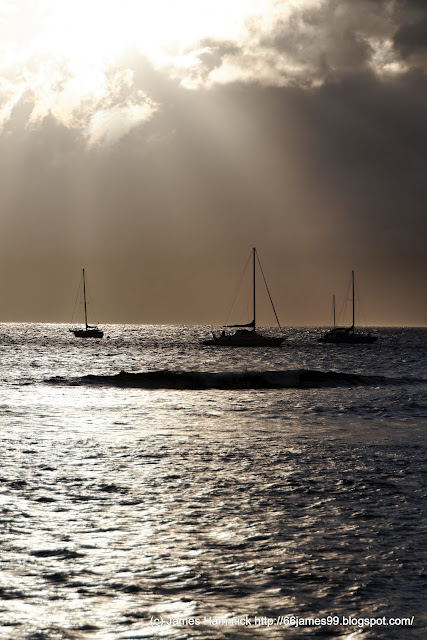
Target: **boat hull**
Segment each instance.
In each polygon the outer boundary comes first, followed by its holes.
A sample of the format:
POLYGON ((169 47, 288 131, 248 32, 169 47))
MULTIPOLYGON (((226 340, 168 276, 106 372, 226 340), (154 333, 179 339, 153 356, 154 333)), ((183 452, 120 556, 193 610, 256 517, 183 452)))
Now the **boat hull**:
POLYGON ((71 329, 73 330, 69 330, 74 334, 75 337, 82 338, 102 338, 103 336, 103 331, 98 329, 71 329))
POLYGON ((369 334, 347 333, 337 333, 333 331, 327 333, 323 336, 318 339, 318 341, 323 343, 340 344, 371 344, 377 341, 378 337, 369 334))

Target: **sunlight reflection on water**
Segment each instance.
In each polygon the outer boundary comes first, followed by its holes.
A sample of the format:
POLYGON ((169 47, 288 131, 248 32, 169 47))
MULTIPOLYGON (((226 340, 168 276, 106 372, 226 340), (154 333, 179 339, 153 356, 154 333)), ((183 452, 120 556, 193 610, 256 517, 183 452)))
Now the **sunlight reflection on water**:
MULTIPOLYGON (((258 390, 156 390, 43 384, 42 376, 77 376, 90 372, 115 373, 136 358, 141 348, 140 341, 115 360, 110 343, 93 362, 93 347, 60 341, 46 353, 39 352, 40 366, 25 368, 26 350, 18 373, 9 361, 0 393, 2 448, 0 495, 2 559, 0 632, 8 640, 97 640, 145 637, 252 638, 325 637, 325 629, 228 628, 205 624, 193 629, 149 626, 151 616, 171 615, 177 617, 251 615, 350 615, 422 615, 425 494, 425 442, 423 386, 396 387, 258 390)), ((327 638, 402 639, 401 630, 328 628, 327 638)), ((207 368, 206 360, 218 366, 218 355, 210 355, 202 362, 192 362, 192 367, 207 368)), ((235 352, 224 367, 234 368, 241 357, 235 352)), ((418 625, 409 637, 421 640, 424 630, 418 625)), ((190 367, 194 352, 178 356, 190 367)), ((267 357, 260 353, 256 360, 256 367, 267 357)), ((365 366, 371 367, 371 355, 367 351, 365 366)), ((150 362, 161 362, 155 351, 150 362)), ((38 344, 37 332, 30 339, 38 344)))

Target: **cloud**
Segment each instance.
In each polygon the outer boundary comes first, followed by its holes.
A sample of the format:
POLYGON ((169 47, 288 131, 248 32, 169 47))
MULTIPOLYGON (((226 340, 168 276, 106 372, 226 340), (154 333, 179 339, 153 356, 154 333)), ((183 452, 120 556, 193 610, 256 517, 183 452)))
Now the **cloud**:
POLYGON ((404 59, 409 59, 412 57, 419 55, 425 57, 427 53, 427 15, 416 22, 402 25, 396 32, 393 39, 395 47, 400 53, 404 59))
MULTIPOLYGON (((58 5, 47 3, 42 12, 25 2, 18 7, 11 3, 4 5, 0 18, 0 25, 6 38, 0 72, 0 127, 10 118, 13 109, 24 96, 32 95, 33 105, 28 124, 40 123, 49 112, 67 127, 79 127, 89 142, 114 142, 134 127, 151 119, 165 101, 170 100, 179 85, 188 90, 208 89, 220 85, 239 83, 281 87, 300 87, 309 90, 328 82, 372 72, 381 80, 390 75, 409 72, 413 68, 425 69, 427 42, 427 18, 423 2, 415 0, 309 0, 302 2, 255 0, 250 3, 238 3, 230 13, 230 20, 225 20, 223 31, 229 37, 221 37, 218 7, 212 10, 212 35, 205 35, 209 22, 199 8, 194 15, 194 26, 189 16, 173 14, 185 30, 186 43, 171 42, 161 55, 155 50, 143 52, 143 42, 129 44, 127 53, 113 49, 110 55, 102 55, 104 47, 114 40, 114 10, 110 8, 104 34, 102 24, 94 23, 100 32, 98 41, 86 20, 80 52, 76 38, 64 33, 65 47, 49 51, 49 46, 60 46, 59 34, 48 32, 46 25, 56 16, 62 29, 66 28, 66 17, 73 20, 73 29, 78 29, 82 16, 70 6, 65 13, 55 9, 58 5), (90 37, 94 54, 89 54, 90 37), (24 19, 24 10, 29 12, 29 18, 24 19), (203 30, 198 38, 197 25, 203 30)), ((148 14, 134 14, 139 3, 127 2, 125 13, 117 17, 117 38, 124 47, 125 23, 135 15, 147 18, 148 14)), ((164 16, 154 12, 153 23, 158 29, 164 16)), ((144 23, 144 33, 149 33, 149 24, 144 23)), ((132 26, 133 39, 138 34, 132 26)), ((191 2, 186 9, 191 13, 191 2)))
POLYGON ((374 70, 380 76, 395 69, 399 54, 393 50, 392 40, 396 27, 397 13, 390 10, 390 3, 371 0, 326 0, 312 6, 296 5, 289 11, 278 13, 274 22, 266 28, 255 23, 250 24, 250 36, 236 53, 224 57, 223 69, 213 71, 212 78, 224 82, 229 78, 233 81, 240 79, 278 86, 296 85, 309 88, 320 85, 326 81, 374 70))
POLYGON ((155 110, 150 103, 140 105, 136 104, 130 104, 126 106, 117 106, 111 107, 105 110, 96 110, 89 123, 88 128, 88 141, 91 145, 96 143, 105 142, 112 144, 119 140, 142 122, 146 122, 153 114, 155 110))
POLYGON ((49 57, 30 59, 25 66, 21 67, 20 74, 14 76, 14 80, 9 79, 4 69, 0 82, 0 126, 5 127, 20 104, 27 104, 26 120, 22 122, 23 127, 37 126, 50 114, 59 122, 70 128, 80 128, 82 134, 90 144, 102 142, 113 143, 136 126, 150 119, 157 108, 155 101, 151 99, 142 91, 134 87, 132 72, 128 69, 113 67, 105 69, 102 73, 90 73, 84 83, 71 72, 66 62, 49 57))
POLYGON ((258 82, 262 85, 315 87, 329 81, 373 71, 380 80, 388 75, 405 72, 414 66, 420 66, 420 60, 409 59, 412 54, 423 53, 426 47, 426 9, 424 3, 414 0, 398 0, 394 3, 387 0, 325 0, 321 2, 307 4, 299 3, 292 4, 278 3, 274 18, 268 21, 248 20, 246 35, 242 36, 237 46, 220 48, 217 42, 215 64, 200 78, 204 83, 258 82))

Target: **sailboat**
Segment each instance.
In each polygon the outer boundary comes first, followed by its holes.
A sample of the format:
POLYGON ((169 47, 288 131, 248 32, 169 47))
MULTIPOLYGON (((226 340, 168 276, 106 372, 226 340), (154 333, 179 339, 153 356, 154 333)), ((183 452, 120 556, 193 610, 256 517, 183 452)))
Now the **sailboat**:
POLYGON ((88 324, 87 307, 86 292, 86 288, 85 269, 82 269, 83 291, 84 312, 85 320, 85 328, 77 329, 69 329, 74 335, 75 337, 84 338, 103 338, 103 331, 99 329, 96 325, 92 325, 88 324))
POLYGON ((325 333, 322 337, 318 338, 318 341, 326 343, 345 344, 371 344, 377 341, 378 337, 369 333, 357 332, 355 330, 355 284, 354 271, 352 271, 352 325, 349 327, 337 327, 335 324, 335 296, 333 296, 333 313, 334 321, 333 328, 325 333))
POLYGON ((281 331, 281 328, 278 319, 262 269, 255 246, 252 250, 252 263, 253 295, 252 300, 253 314, 251 322, 241 325, 227 325, 219 334, 212 331, 212 338, 204 341, 203 344, 209 346, 266 347, 271 347, 280 346, 285 339, 281 337, 265 336, 256 331, 256 262, 258 262, 276 319, 281 331), (236 329, 232 332, 226 331, 226 329, 236 329))

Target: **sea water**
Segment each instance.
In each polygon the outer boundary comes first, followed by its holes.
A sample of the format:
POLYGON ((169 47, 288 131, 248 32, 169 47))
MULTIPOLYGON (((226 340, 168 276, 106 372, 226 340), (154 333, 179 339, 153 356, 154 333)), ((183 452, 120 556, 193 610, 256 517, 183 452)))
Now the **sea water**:
POLYGON ((213 639, 265 638, 422 639, 426 637, 426 517, 427 329, 379 329, 375 345, 319 344, 320 329, 286 329, 284 345, 275 349, 203 347, 209 327, 106 326, 103 340, 75 339, 66 325, 0 325, 0 423, 1 431, 0 506, 0 638, 10 640, 122 640, 134 638, 213 639))

